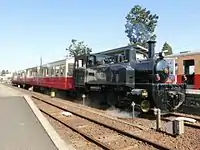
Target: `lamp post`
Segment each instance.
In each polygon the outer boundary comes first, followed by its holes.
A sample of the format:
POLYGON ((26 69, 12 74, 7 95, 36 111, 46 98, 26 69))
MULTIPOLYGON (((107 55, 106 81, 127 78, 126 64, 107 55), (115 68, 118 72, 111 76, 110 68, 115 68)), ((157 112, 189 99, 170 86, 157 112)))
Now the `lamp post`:
POLYGON ((161 110, 158 108, 154 108, 154 113, 156 116, 156 130, 159 131, 161 130, 161 110))
POLYGON ((132 118, 136 117, 135 116, 135 112, 134 111, 135 105, 134 100, 131 105, 132 105, 132 118))
POLYGON ((83 101, 83 105, 85 105, 85 101, 86 95, 84 93, 82 96, 83 101))

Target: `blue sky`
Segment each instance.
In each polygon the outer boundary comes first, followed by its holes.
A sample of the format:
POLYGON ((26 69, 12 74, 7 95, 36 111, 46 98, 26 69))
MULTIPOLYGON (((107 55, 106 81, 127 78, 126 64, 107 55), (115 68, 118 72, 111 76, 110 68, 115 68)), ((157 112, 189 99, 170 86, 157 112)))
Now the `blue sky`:
POLYGON ((156 51, 160 50, 164 42, 167 41, 172 46, 174 51, 177 52, 185 50, 200 50, 199 36, 200 32, 199 28, 200 26, 200 1, 196 0, 190 1, 176 1, 172 0, 164 1, 154 0, 156 1, 142 0, 101 0, 97 1, 91 0, 36 0, 32 1, 28 0, 8 0, 0 2, 0 49, 1 53, 0 58, 0 70, 3 69, 16 70, 34 66, 39 64, 41 55, 43 58, 43 63, 53 61, 64 57, 66 54, 65 48, 69 46, 72 38, 79 40, 84 40, 93 50, 93 52, 114 48, 128 44, 128 39, 124 31, 125 17, 132 7, 137 4, 141 5, 160 16, 157 29, 156 27, 157 41, 156 51))

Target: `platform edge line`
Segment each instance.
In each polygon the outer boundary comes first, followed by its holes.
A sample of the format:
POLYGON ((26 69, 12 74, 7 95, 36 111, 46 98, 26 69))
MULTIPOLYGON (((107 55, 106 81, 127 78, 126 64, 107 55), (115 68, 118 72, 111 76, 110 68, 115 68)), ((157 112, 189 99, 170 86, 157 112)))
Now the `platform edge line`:
POLYGON ((57 148, 59 150, 75 150, 71 144, 70 143, 66 143, 59 135, 52 126, 47 119, 46 119, 38 108, 30 97, 26 95, 23 96, 23 97, 26 101, 33 112, 39 121, 41 125, 42 125, 46 132, 49 136, 52 141, 57 148))

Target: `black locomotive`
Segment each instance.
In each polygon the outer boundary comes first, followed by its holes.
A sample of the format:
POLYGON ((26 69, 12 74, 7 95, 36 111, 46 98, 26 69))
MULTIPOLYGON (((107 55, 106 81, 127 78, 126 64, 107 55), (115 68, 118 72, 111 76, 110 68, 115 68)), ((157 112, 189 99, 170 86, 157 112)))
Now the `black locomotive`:
POLYGON ((75 58, 74 68, 75 86, 80 92, 84 92, 89 97, 95 93, 99 93, 100 97, 98 96, 101 100, 105 100, 109 105, 113 105, 122 107, 130 107, 133 101, 137 105, 142 112, 148 112, 154 108, 160 108, 162 113, 174 111, 179 108, 185 99, 185 85, 183 84, 180 85, 168 82, 166 82, 170 80, 170 67, 168 63, 160 53, 158 57, 155 57, 155 41, 149 41, 148 43, 149 47, 147 52, 140 47, 136 46, 129 46, 94 54, 79 56, 75 58), (143 56, 143 59, 137 59, 137 56, 143 56))

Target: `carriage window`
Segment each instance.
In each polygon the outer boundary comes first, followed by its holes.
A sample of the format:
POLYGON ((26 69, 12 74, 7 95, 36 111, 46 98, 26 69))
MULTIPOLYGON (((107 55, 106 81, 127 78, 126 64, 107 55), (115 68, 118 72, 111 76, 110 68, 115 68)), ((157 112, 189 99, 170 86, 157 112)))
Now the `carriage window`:
POLYGON ((178 74, 178 64, 176 62, 175 67, 175 74, 178 74))
POLYGON ((45 77, 46 76, 49 76, 49 68, 47 68, 46 73, 45 77))
POLYGON ((194 64, 193 66, 189 66, 189 73, 190 75, 194 74, 195 70, 194 72, 194 64))
POLYGON ((105 64, 105 60, 104 62, 105 59, 105 56, 103 55, 97 55, 96 58, 96 65, 100 65, 105 64))
POLYGON ((184 68, 184 73, 187 77, 187 83, 188 85, 192 85, 193 86, 189 88, 193 88, 194 83, 195 79, 195 71, 194 73, 195 69, 195 60, 194 59, 190 59, 188 60, 183 60, 184 68))
POLYGON ((32 72, 32 77, 35 77, 36 76, 36 72, 32 72))
POLYGON ((55 72, 53 67, 50 68, 51 76, 55 76, 55 73, 53 72, 55 72))
POLYGON ((46 67, 43 67, 43 77, 47 76, 46 75, 46 67))
POLYGON ((65 65, 61 65, 60 68, 60 76, 65 76, 65 70, 66 66, 65 65))
POLYGON ((43 67, 43 76, 46 77, 47 75, 48 68, 47 67, 43 67))
POLYGON ((136 53, 136 59, 139 60, 143 60, 148 58, 144 55, 144 54, 136 53))
POLYGON ((32 71, 32 77, 36 76, 35 75, 35 73, 33 69, 32 71))
POLYGON ((44 68, 42 66, 39 71, 39 76, 43 76, 44 74, 44 68))
POLYGON ((102 64, 110 63, 112 61, 114 60, 110 60, 111 58, 111 56, 105 55, 96 55, 96 65, 104 65, 102 64))
POLYGON ((194 72, 194 66, 195 64, 193 59, 191 60, 185 60, 183 61, 184 65, 184 73, 187 75, 192 75, 194 72))
POLYGON ((60 76, 60 66, 59 65, 55 67, 55 76, 60 76))
POLYGON ((69 63, 68 65, 68 69, 67 76, 73 76, 73 67, 74 67, 73 63, 69 63))
POLYGON ((45 66, 43 69, 43 75, 45 78, 47 69, 45 66))
POLYGON ((94 66, 95 62, 94 64, 94 56, 92 56, 88 57, 87 65, 90 66, 88 67, 94 66))
POLYGON ((47 71, 46 77, 47 76, 51 76, 51 70, 48 66, 47 71))
POLYGON ((22 72, 22 77, 24 77, 25 76, 25 72, 22 72))
POLYGON ((29 77, 31 77, 32 73, 31 69, 30 71, 29 69, 28 72, 29 77))

